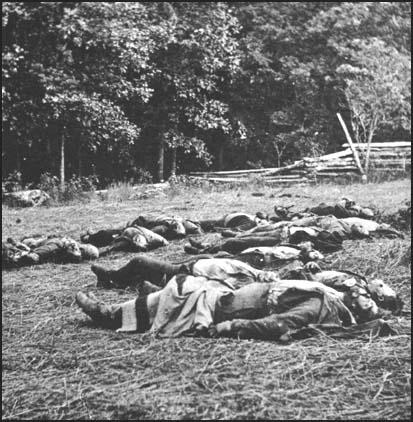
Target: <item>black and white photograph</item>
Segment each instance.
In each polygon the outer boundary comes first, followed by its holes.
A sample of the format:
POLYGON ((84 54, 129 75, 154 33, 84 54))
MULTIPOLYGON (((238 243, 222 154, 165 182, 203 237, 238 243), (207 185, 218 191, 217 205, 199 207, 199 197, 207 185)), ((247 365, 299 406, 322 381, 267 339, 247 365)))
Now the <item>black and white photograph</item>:
POLYGON ((26 2, 2 2, 2 420, 411 420, 411 2, 26 2))

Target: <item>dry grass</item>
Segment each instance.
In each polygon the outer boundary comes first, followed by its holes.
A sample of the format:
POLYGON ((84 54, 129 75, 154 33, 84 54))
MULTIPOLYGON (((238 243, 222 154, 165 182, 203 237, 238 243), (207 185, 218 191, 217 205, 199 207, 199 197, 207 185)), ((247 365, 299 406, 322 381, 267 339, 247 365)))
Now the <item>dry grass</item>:
MULTIPOLYGON (((4 419, 318 419, 411 419, 411 333, 409 312, 391 321, 399 332, 399 336, 377 339, 336 341, 326 337, 314 338, 285 345, 272 342, 220 339, 216 340, 189 338, 158 340, 147 335, 127 335, 95 327, 73 302, 77 290, 90 290, 107 302, 121 302, 135 296, 131 291, 95 291, 95 278, 87 262, 76 265, 44 265, 3 272, 2 309, 3 331, 2 415, 4 419)), ((185 188, 175 189, 165 198, 117 203, 94 201, 88 204, 42 209, 3 209, 3 237, 55 232, 69 234, 76 238, 88 227, 96 228, 120 225, 145 212, 162 212, 191 217, 208 217, 239 209, 254 212, 259 210, 270 212, 274 204, 283 205, 297 204, 298 209, 324 201, 333 201, 345 195, 390 214, 410 198, 410 180, 380 184, 340 186, 328 185, 282 189, 260 188, 264 196, 255 198, 252 187, 227 191, 220 188, 206 190, 185 188), (293 196, 280 198, 284 192, 293 196)), ((409 310, 411 289, 410 263, 400 259, 411 244, 408 234, 404 240, 386 239, 367 241, 345 242, 343 251, 328 256, 327 267, 352 269, 374 276, 381 276, 401 293, 409 310)), ((151 253, 173 260, 183 258, 183 240, 151 253)), ((133 254, 119 253, 100 259, 102 265, 117 267, 127 262, 133 254)))

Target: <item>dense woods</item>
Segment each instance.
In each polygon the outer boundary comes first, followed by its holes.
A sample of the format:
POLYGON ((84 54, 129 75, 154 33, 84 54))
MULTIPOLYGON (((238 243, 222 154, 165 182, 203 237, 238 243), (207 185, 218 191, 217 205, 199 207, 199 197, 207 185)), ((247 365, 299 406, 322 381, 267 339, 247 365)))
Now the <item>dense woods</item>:
POLYGON ((45 173, 58 177, 61 183, 73 176, 97 176, 102 185, 115 180, 165 180, 171 175, 197 170, 273 167, 289 163, 298 158, 336 151, 346 141, 335 113, 341 112, 356 142, 410 141, 411 65, 411 2, 109 2, 2 2, 2 177, 19 170, 25 183, 38 182, 45 173))

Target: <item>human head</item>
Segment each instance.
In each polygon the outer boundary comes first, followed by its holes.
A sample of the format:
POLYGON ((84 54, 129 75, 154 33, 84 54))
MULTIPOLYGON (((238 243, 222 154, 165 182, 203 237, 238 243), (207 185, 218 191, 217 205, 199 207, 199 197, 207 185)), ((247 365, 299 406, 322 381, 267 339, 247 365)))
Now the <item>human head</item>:
POLYGON ((370 219, 374 218, 374 213, 372 209, 368 208, 362 208, 361 213, 361 217, 365 218, 370 219))
POLYGON ((269 283, 276 282, 280 280, 280 278, 277 273, 270 271, 260 271, 257 276, 257 281, 260 282, 265 283, 269 283))
POLYGON ((79 246, 81 253, 82 257, 84 260, 88 260, 97 259, 99 256, 99 252, 98 248, 91 244, 80 244, 79 246))
POLYGON ((355 205, 356 204, 354 200, 352 198, 344 197, 337 203, 340 205, 341 205, 346 208, 349 208, 355 205))
POLYGON ((133 239, 133 241, 138 250, 146 251, 148 246, 148 242, 145 236, 141 234, 136 234, 133 239))
POLYGON ((274 205, 274 212, 277 217, 283 220, 287 220, 288 218, 288 208, 281 206, 274 205))
POLYGON ((367 290, 362 287, 355 285, 357 286, 352 287, 348 293, 351 304, 351 309, 357 323, 361 323, 373 320, 381 317, 383 313, 379 308, 367 290))
POLYGON ((356 223, 354 224, 352 224, 351 229, 352 234, 357 236, 360 237, 369 237, 370 235, 369 230, 368 232, 367 228, 360 224, 356 223))
POLYGON ((2 242, 2 268, 14 267, 13 266, 17 264, 16 254, 17 248, 13 247, 12 245, 8 243, 2 242))
POLYGON ((80 261, 82 257, 82 255, 78 243, 72 239, 68 238, 64 238, 62 239, 63 243, 63 247, 70 260, 76 261, 80 261))
POLYGON ((367 282, 367 288, 373 299, 381 308, 386 309, 392 311, 396 315, 400 314, 403 307, 403 302, 394 290, 381 279, 374 279, 367 282))
POLYGON ((268 215, 265 215, 262 211, 261 213, 260 211, 256 213, 256 220, 268 220, 268 215))
POLYGON ((177 220, 173 220, 169 225, 169 230, 177 236, 180 237, 185 237, 186 234, 186 230, 184 225, 182 221, 177 220))
POLYGON ((310 261, 315 261, 322 260, 324 257, 324 255, 320 252, 316 250, 315 250, 308 252, 308 257, 310 261))
POLYGON ((314 249, 313 250, 314 246, 313 243, 309 241, 304 241, 306 242, 301 242, 298 246, 300 247, 301 251, 301 259, 302 259, 304 263, 306 263, 310 261, 315 261, 320 260, 324 258, 324 255, 318 251, 314 249))

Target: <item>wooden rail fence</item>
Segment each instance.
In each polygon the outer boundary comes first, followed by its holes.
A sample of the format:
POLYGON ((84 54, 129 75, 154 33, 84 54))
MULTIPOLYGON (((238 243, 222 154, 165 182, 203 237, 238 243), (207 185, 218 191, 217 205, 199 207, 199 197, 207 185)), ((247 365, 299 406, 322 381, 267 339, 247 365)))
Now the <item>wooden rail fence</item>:
MULTIPOLYGON (((290 165, 278 168, 270 168, 226 171, 200 172, 193 172, 188 175, 194 178, 220 183, 231 182, 247 182, 254 178, 259 178, 266 182, 289 183, 308 183, 319 178, 332 178, 352 174, 361 174, 361 171, 355 160, 355 155, 360 158, 361 164, 364 164, 368 144, 352 144, 353 148, 347 143, 342 145, 344 150, 314 158, 307 157, 297 161, 290 165)), ((370 167, 380 171, 393 171, 397 170, 406 171, 411 165, 411 142, 384 142, 370 144, 370 167)))

